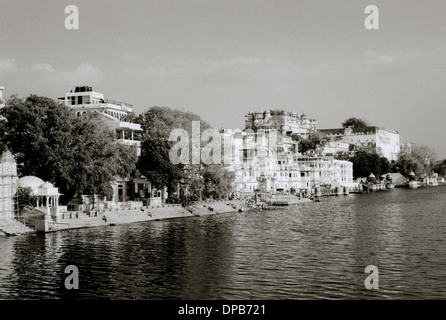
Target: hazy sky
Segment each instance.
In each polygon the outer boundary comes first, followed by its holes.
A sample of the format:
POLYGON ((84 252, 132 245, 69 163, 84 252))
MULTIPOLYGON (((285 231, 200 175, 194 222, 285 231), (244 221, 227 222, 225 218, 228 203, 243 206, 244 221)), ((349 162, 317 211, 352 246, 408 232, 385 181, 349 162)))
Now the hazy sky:
POLYGON ((137 114, 152 106, 167 106, 195 112, 215 127, 243 128, 245 114, 250 110, 278 109, 295 110, 318 120, 319 128, 336 128, 345 119, 352 116, 366 119, 370 124, 400 131, 400 140, 433 146, 440 158, 446 158, 446 1, 376 0, 295 0, 291 1, 257 0, 177 0, 131 0, 127 1, 107 0, 0 0, 0 86, 5 86, 5 97, 15 94, 24 97, 33 93, 54 98, 60 97, 77 85, 88 85, 108 98, 132 103, 137 114), (65 30, 65 7, 72 3, 79 8, 79 30, 65 30), (366 30, 364 8, 371 3, 379 8, 379 30, 366 30))

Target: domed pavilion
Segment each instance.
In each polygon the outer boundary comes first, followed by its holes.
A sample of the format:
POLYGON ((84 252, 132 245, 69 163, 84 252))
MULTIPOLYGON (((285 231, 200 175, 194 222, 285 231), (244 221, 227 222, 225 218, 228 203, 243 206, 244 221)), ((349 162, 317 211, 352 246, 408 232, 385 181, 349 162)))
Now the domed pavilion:
POLYGON ((25 176, 17 180, 18 187, 26 188, 30 188, 32 190, 32 194, 37 197, 37 208, 47 208, 46 212, 49 216, 52 210, 49 208, 57 208, 59 205, 59 198, 61 194, 59 193, 58 188, 54 187, 54 185, 39 178, 34 176, 25 176))

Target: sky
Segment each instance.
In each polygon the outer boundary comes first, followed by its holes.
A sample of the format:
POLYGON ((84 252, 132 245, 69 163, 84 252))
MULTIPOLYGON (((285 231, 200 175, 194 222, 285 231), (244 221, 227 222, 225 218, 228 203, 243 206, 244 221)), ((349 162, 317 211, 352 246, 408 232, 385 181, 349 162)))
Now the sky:
POLYGON ((90 86, 107 98, 132 103, 137 114, 153 106, 165 106, 193 112, 216 128, 243 128, 245 114, 252 110, 280 109, 304 113, 317 120, 319 128, 337 128, 348 117, 362 118, 370 124, 399 131, 401 142, 411 142, 435 148, 439 159, 446 158, 446 0, 378 0, 163 0, 0 0, 0 86, 5 87, 4 98, 15 94, 24 97, 34 94, 55 98, 61 97, 77 86, 90 86), (379 9, 379 30, 365 29, 365 8, 372 4, 379 9), (65 29, 65 7, 75 4, 79 10, 79 29, 65 29))

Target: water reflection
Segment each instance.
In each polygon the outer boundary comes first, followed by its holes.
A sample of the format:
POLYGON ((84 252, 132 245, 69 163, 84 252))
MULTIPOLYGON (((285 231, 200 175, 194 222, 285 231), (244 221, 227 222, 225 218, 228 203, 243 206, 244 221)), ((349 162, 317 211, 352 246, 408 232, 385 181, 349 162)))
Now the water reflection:
POLYGON ((297 205, 275 211, 249 212, 149 222, 111 227, 76 230, 43 235, 34 234, 11 238, 0 238, 0 299, 16 298, 28 299, 49 298, 164 299, 345 299, 359 298, 400 299, 406 298, 429 299, 446 298, 446 222, 444 214, 446 199, 445 187, 414 190, 397 189, 387 192, 324 198, 321 202, 297 205), (80 273, 80 290, 66 290, 64 286, 64 268, 69 265, 76 265, 80 273), (376 265, 379 269, 379 290, 368 290, 363 286, 366 275, 363 271, 367 265, 376 265))

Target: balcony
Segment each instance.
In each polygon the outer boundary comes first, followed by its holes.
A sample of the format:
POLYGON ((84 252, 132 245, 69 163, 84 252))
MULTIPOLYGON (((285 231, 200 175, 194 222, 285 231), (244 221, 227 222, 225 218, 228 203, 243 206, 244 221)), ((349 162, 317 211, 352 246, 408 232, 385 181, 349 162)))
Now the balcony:
POLYGON ((107 103, 117 105, 122 107, 124 111, 132 112, 133 108, 133 105, 131 104, 126 103, 119 101, 109 99, 105 99, 104 98, 103 103, 107 103))

